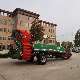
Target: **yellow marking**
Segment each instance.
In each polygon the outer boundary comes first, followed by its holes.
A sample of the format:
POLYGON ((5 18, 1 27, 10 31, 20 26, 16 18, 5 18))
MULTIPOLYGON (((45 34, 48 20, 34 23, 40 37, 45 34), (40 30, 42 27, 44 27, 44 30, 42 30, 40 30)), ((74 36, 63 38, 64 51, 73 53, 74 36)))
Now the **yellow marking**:
POLYGON ((54 67, 47 67, 50 69, 57 69, 61 68, 56 66, 54 67))
POLYGON ((72 51, 71 53, 73 53, 72 51))
POLYGON ((60 49, 60 47, 57 47, 57 49, 60 49))
POLYGON ((34 43, 33 46, 34 48, 34 43))

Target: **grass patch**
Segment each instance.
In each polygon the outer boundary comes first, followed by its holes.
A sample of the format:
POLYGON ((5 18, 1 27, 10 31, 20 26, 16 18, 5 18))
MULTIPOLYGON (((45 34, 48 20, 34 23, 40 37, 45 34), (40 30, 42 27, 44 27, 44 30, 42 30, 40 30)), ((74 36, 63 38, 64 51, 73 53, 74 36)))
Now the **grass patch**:
POLYGON ((0 52, 0 58, 8 58, 9 56, 9 54, 8 53, 2 54, 0 52))

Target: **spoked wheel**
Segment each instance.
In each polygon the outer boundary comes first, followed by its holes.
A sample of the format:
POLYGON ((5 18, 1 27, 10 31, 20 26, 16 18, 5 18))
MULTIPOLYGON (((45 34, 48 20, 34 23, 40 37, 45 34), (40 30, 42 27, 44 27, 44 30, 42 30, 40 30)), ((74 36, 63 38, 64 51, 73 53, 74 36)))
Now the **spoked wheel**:
POLYGON ((37 55, 37 60, 38 64, 42 65, 46 64, 47 60, 47 58, 45 54, 43 53, 37 55))

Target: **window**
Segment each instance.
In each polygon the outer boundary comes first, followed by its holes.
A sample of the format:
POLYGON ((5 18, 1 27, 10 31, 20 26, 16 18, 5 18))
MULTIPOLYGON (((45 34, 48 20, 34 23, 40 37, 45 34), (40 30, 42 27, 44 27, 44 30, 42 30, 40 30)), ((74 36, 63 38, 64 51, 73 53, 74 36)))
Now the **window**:
POLYGON ((0 46, 0 50, 2 46, 2 45, 1 43, 0 46))
POLYGON ((21 18, 21 14, 19 14, 19 18, 21 18))
POLYGON ((50 28, 49 31, 50 33, 50 28))
POLYGON ((9 25, 11 25, 11 21, 9 19, 9 25))
POLYGON ((29 20, 32 20, 32 17, 29 17, 29 20))
POLYGON ((3 16, 3 12, 1 12, 2 17, 3 16))
POLYGON ((10 36, 8 36, 8 40, 10 40, 10 36))
POLYGON ((3 30, 3 28, 0 28, 0 32, 4 31, 3 30))
POLYGON ((38 21, 36 18, 36 23, 38 21))
POLYGON ((45 23, 44 24, 45 26, 45 23))
POLYGON ((54 39, 53 42, 54 44, 54 39))
POLYGON ((3 19, 0 19, 0 24, 3 24, 3 19))
POLYGON ((42 39, 42 43, 43 45, 43 41, 42 39))
POLYGON ((45 44, 45 39, 44 42, 45 44))
POLYGON ((47 27, 47 31, 48 33, 48 29, 47 27))
POLYGON ((4 13, 4 16, 7 16, 7 13, 4 13))
POLYGON ((29 28, 31 28, 32 24, 30 22, 29 24, 29 28))
POLYGON ((23 26, 23 21, 19 21, 19 26, 23 26))
POLYGON ((2 40, 2 36, 0 36, 0 40, 2 40))
POLYGON ((11 33, 11 29, 8 29, 8 32, 11 33))
POLYGON ((48 27, 48 24, 47 25, 48 27))
POLYGON ((3 36, 3 40, 6 40, 6 36, 3 36))
POLYGON ((51 28, 51 32, 52 34, 52 30, 51 28))
POLYGON ((9 49, 10 45, 9 43, 7 46, 7 49, 9 49))
POLYGON ((53 30, 53 33, 55 33, 55 30, 53 30))
POLYGON ((12 21, 12 26, 14 26, 14 21, 12 21))
POLYGON ((30 34, 30 31, 29 32, 30 34))
POLYGON ((51 26, 51 24, 48 25, 51 26))
POLYGON ((13 32, 13 29, 12 30, 13 32))
POLYGON ((11 39, 12 40, 13 40, 12 36, 11 39))
POLYGON ((43 21, 42 24, 43 26, 43 21))
POLYGON ((35 21, 35 18, 34 19, 35 21))
POLYGON ((28 23, 26 21, 25 23, 25 27, 28 27, 28 23))
POLYGON ((5 44, 3 44, 3 49, 5 49, 5 44))
POLYGON ((55 36, 52 37, 55 38, 55 36))
POLYGON ((22 17, 23 19, 23 15, 22 13, 22 17))
POLYGON ((4 19, 4 25, 7 25, 7 20, 4 19))
POLYGON ((49 43, 52 43, 52 40, 49 40, 49 43))
POLYGON ((55 26, 54 27, 55 29, 55 26))
POLYGON ((44 28, 43 28, 44 30, 46 29, 44 28))
POLYGON ((29 16, 26 15, 26 19, 29 20, 29 16))

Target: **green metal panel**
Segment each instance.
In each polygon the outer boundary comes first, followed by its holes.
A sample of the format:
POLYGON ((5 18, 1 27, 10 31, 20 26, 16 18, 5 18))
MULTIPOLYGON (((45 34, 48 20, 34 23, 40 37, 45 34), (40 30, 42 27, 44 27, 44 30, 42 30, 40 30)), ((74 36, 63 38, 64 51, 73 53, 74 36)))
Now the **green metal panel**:
POLYGON ((58 52, 60 49, 60 53, 64 53, 65 50, 66 52, 65 48, 55 45, 43 44, 34 44, 34 51, 39 51, 52 52, 58 52))
MULTIPOLYGON (((18 50, 17 54, 12 54, 13 50, 10 49, 9 52, 10 52, 10 56, 11 58, 15 58, 16 59, 20 57, 21 45, 21 44, 14 36, 13 34, 12 36, 14 40, 14 42, 15 40, 18 45, 18 49, 16 50, 18 50)), ((20 35, 19 34, 19 32, 14 30, 13 33, 14 34, 20 35)))

